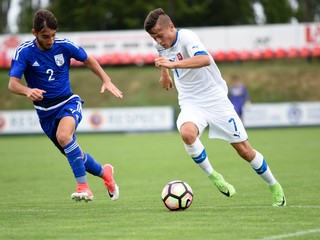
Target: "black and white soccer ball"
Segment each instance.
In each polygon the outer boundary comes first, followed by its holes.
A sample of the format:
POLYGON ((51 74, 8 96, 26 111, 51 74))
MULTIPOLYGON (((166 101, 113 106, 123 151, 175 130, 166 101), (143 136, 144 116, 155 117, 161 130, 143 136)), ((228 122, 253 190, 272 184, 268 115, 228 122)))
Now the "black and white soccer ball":
POLYGON ((174 180, 176 181, 172 181, 165 185, 162 191, 162 199, 165 205, 168 209, 172 211, 183 210, 187 209, 192 204, 193 198, 193 192, 191 188, 186 182, 179 180, 174 180))

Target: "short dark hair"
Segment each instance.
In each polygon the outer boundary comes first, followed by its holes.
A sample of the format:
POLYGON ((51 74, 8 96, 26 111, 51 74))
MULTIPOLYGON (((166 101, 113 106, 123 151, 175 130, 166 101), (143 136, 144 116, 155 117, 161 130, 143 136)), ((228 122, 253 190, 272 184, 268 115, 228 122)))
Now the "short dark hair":
POLYGON ((144 28, 149 34, 151 30, 157 23, 160 16, 161 18, 162 19, 166 19, 166 22, 171 22, 171 21, 170 17, 166 14, 162 8, 158 8, 150 12, 149 13, 145 20, 144 24, 144 28), (162 18, 163 17, 165 18, 162 18))
POLYGON ((58 22, 56 18, 53 13, 48 10, 42 9, 40 10, 39 10, 35 13, 33 21, 33 29, 37 32, 41 32, 43 29, 48 28, 53 30, 57 30, 58 28, 58 22))

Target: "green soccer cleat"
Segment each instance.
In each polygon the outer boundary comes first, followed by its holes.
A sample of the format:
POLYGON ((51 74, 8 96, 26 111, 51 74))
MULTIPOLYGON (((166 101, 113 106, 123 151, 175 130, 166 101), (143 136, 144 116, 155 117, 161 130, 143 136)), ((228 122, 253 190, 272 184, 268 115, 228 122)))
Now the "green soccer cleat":
POLYGON ((211 182, 217 187, 220 192, 228 197, 232 197, 236 192, 234 187, 232 185, 225 181, 225 180, 222 175, 214 171, 209 177, 208 177, 211 182))
POLYGON ((270 186, 269 187, 270 190, 272 194, 272 206, 279 207, 286 206, 286 201, 283 190, 281 186, 277 181, 274 185, 270 186))

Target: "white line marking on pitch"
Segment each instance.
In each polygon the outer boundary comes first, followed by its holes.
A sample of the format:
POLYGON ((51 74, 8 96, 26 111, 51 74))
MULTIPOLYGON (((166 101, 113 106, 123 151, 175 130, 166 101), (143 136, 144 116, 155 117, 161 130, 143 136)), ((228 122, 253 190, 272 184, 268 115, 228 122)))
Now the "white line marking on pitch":
POLYGON ((262 240, 269 240, 280 239, 284 239, 286 238, 299 236, 315 233, 320 232, 320 228, 316 229, 312 229, 304 231, 301 231, 293 233, 280 235, 277 235, 263 238, 262 240))

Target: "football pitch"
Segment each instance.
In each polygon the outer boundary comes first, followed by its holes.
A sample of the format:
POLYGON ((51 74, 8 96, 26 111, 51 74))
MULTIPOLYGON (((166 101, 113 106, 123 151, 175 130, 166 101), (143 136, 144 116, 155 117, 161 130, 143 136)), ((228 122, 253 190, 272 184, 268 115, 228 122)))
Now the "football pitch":
POLYGON ((266 185, 244 161, 240 159, 230 145, 224 141, 208 139, 205 132, 201 138, 211 162, 216 170, 223 174, 227 181, 235 186, 237 193, 233 198, 228 198, 221 194, 209 181, 204 174, 187 155, 177 132, 128 134, 78 134, 78 144, 101 163, 111 163, 115 168, 115 177, 120 189, 120 198, 114 202, 109 199, 101 179, 88 175, 89 184, 95 198, 93 202, 85 203, 76 203, 71 201, 70 196, 75 189, 75 182, 67 161, 44 135, 30 136, 0 136, 0 188, 1 192, 0 211, 0 239, 6 240, 19 239, 29 240, 42 239, 98 239, 158 240, 167 239, 190 239, 194 240, 205 239, 255 239, 260 240, 283 239, 320 239, 320 159, 319 155, 320 139, 320 127, 311 127, 307 128, 259 129, 248 129, 250 144, 264 155, 274 175, 283 186, 287 200, 287 206, 283 208, 271 207, 271 195, 266 185), (194 197, 192 205, 185 211, 171 212, 162 204, 161 191, 165 184, 176 179, 184 180, 193 188, 194 197))

